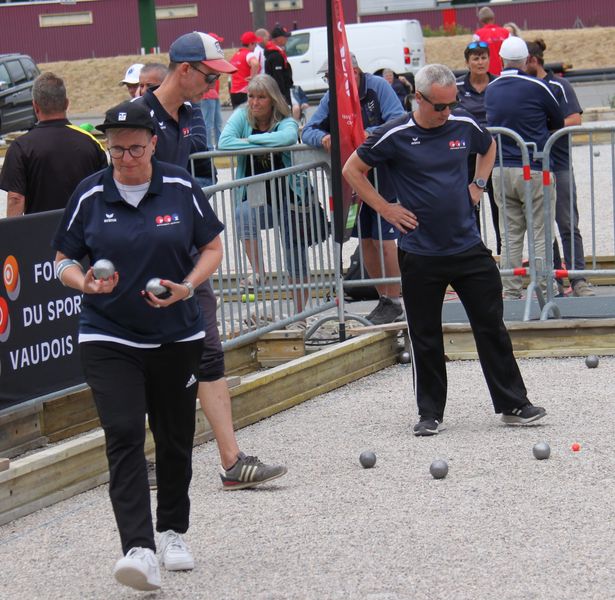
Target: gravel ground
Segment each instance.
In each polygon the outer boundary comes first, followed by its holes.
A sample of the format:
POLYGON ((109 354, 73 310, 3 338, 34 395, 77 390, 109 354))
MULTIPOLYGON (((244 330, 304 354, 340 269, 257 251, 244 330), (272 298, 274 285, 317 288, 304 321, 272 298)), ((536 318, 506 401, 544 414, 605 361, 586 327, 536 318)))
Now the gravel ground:
POLYGON ((411 368, 398 365, 313 400, 238 432, 244 450, 257 451, 266 459, 284 459, 290 472, 276 484, 257 491, 221 492, 215 468, 217 457, 215 445, 207 444, 195 449, 192 526, 186 537, 196 555, 196 569, 190 573, 162 573, 163 592, 146 595, 116 585, 110 573, 121 551, 105 485, 0 528, 0 588, 5 599, 128 599, 137 597, 179 599, 363 599, 368 600, 427 599, 601 599, 613 597, 615 573, 611 565, 615 539, 612 423, 615 417, 615 358, 602 358, 598 369, 588 370, 581 358, 521 360, 520 365, 533 401, 545 406, 549 413, 540 427, 504 428, 493 415, 477 361, 448 363, 450 402, 445 419, 448 429, 435 438, 415 439, 409 431, 416 417, 410 392, 411 368), (451 467, 447 478, 436 482, 428 473, 429 464, 436 458, 446 459, 451 467), (357 456, 364 449, 374 450, 379 458, 374 470, 363 470, 357 456), (538 461, 532 457, 532 445, 546 440, 553 450, 550 460, 538 461), (581 443, 580 453, 570 451, 572 442, 581 443))

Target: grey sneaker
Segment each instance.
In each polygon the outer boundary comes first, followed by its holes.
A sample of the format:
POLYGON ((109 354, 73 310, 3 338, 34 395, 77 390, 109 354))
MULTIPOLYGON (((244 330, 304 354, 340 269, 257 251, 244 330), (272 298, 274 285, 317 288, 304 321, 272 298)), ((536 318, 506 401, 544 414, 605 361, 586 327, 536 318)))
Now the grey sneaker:
POLYGON ((516 408, 503 411, 501 419, 506 425, 525 425, 543 418, 546 414, 546 410, 541 407, 535 406, 529 403, 519 408, 516 408))
POLYGON ((150 460, 146 460, 147 472, 148 482, 150 489, 154 490, 157 489, 156 468, 155 462, 150 460))
POLYGON ((402 320, 404 316, 404 311, 400 302, 395 302, 386 296, 382 296, 377 306, 366 318, 374 325, 379 325, 387 323, 390 323, 402 320))
POLYGON ((413 431, 415 436, 428 436, 437 435, 439 431, 443 429, 442 425, 440 421, 436 419, 425 417, 427 418, 421 417, 418 423, 414 426, 413 431))
POLYGON ((586 280, 580 280, 574 283, 572 295, 576 297, 586 297, 595 296, 595 292, 592 290, 591 286, 586 280))
POLYGON ((159 546, 161 554, 161 561, 163 565, 167 570, 171 571, 190 570, 194 569, 194 559, 187 545, 180 534, 172 530, 168 530, 161 533, 159 541, 159 546))
POLYGON ((255 456, 246 456, 243 452, 239 452, 236 463, 230 469, 226 470, 220 465, 220 475, 224 490, 235 490, 254 487, 273 480, 282 476, 287 472, 287 468, 282 465, 267 465, 263 463, 255 456))
POLYGON ((135 547, 129 550, 125 556, 116 563, 113 573, 115 578, 119 583, 140 591, 150 591, 160 589, 160 577, 159 564, 153 551, 149 548, 135 547))

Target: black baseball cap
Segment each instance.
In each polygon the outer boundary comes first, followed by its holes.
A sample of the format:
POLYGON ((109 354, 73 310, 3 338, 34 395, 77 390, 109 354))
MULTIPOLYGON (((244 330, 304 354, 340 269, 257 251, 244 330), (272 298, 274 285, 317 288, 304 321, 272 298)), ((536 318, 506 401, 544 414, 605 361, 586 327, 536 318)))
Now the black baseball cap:
POLYGON ((104 132, 109 129, 116 128, 125 128, 146 129, 155 134, 155 124, 148 108, 140 102, 126 101, 107 110, 104 122, 96 127, 100 131, 104 132))
POLYGON ((290 37, 291 33, 284 27, 278 25, 278 26, 274 27, 270 33, 271 37, 271 38, 284 37, 290 37))

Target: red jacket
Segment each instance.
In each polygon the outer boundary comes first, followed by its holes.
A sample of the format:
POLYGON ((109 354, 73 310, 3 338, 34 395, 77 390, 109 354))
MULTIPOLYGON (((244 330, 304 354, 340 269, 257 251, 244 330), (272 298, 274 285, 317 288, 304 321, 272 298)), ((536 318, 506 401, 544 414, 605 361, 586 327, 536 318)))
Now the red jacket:
POLYGON ((489 43, 489 55, 490 57, 489 72, 496 76, 500 75, 502 67, 502 63, 499 54, 500 48, 504 40, 510 36, 509 31, 495 24, 488 24, 474 32, 474 39, 478 41, 483 41, 489 43))

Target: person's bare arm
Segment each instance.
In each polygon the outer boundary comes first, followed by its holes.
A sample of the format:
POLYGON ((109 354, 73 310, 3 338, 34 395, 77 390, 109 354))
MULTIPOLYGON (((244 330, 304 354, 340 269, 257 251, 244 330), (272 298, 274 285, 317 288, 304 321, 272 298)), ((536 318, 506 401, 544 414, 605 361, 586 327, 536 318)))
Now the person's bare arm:
POLYGON ((14 217, 23 215, 25 210, 25 196, 18 193, 9 191, 7 194, 7 217, 14 217))
POLYGON ((572 126, 578 126, 582 125, 582 117, 580 113, 572 113, 566 117, 564 121, 564 125, 565 127, 572 126))
MULTIPOLYGON (((483 179, 487 181, 492 171, 496 156, 497 146, 495 140, 492 140, 491 146, 489 148, 484 154, 477 154, 475 171, 474 175, 474 179, 483 179)), ((475 205, 479 203, 483 193, 483 190, 478 187, 473 183, 470 183, 469 188, 470 195, 473 203, 475 205)))
POLYGON ((350 157, 343 168, 343 175, 347 181, 357 193, 359 197, 377 212, 386 220, 392 224, 403 233, 413 230, 419 225, 415 215, 400 204, 387 202, 376 190, 367 178, 367 175, 371 167, 361 160, 355 151, 350 157))

